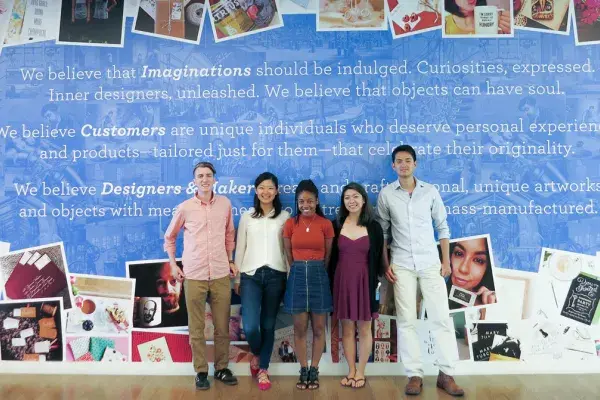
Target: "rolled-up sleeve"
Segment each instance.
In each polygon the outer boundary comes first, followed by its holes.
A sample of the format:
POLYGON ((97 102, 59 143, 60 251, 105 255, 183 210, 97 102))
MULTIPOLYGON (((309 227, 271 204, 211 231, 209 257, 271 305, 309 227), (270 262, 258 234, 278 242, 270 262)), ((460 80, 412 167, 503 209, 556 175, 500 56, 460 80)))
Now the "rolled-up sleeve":
POLYGON ((385 199, 385 194, 381 192, 378 198, 376 210, 376 218, 380 225, 383 231, 384 239, 387 243, 389 241, 391 224, 390 219, 389 209, 387 203, 385 199))
POLYGON ((450 239, 450 230, 447 221, 447 213, 442 199, 438 191, 434 188, 435 192, 433 197, 432 212, 432 218, 434 222, 434 226, 439 240, 444 239, 450 239))
POLYGON ((164 251, 168 253, 175 253, 176 249, 176 242, 178 234, 185 222, 183 207, 180 205, 176 210, 170 223, 165 233, 164 238, 164 251))
POLYGON ((227 224, 226 223, 225 244, 226 250, 231 253, 235 248, 235 229, 233 219, 232 208, 231 203, 229 206, 227 224))

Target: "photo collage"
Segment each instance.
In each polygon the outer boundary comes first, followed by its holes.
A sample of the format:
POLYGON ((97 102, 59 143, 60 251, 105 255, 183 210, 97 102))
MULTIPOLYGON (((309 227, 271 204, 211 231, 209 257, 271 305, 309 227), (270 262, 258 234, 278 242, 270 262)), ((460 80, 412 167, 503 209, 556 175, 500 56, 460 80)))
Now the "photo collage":
POLYGON ((46 0, 0 0, 0 46, 4 47, 51 40, 61 44, 112 47, 124 47, 127 16, 133 18, 132 33, 199 45, 206 19, 210 20, 208 27, 217 43, 273 30, 284 26, 284 15, 315 14, 316 32, 339 31, 375 31, 390 30, 394 39, 432 31, 440 30, 442 38, 500 38, 513 37, 516 30, 533 31, 569 36, 573 19, 576 45, 600 43, 600 17, 592 4, 583 0, 452 0, 369 0, 46 0))

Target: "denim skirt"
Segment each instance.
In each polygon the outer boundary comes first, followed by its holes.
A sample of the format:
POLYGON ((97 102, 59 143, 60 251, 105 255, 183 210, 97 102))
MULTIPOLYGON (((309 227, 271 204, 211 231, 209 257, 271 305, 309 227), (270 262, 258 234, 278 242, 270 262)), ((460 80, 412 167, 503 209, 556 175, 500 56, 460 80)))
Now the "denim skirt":
POLYGON ((323 261, 294 261, 290 270, 287 282, 284 298, 284 311, 291 314, 297 314, 307 312, 315 313, 319 314, 328 313, 333 310, 332 299, 328 274, 325 268, 323 261))

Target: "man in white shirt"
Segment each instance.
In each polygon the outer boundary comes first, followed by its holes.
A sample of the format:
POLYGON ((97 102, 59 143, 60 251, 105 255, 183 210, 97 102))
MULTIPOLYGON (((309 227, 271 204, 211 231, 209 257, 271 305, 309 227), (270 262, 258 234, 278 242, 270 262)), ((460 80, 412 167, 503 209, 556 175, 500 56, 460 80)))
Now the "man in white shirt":
MULTIPOLYGON (((452 377, 454 360, 452 346, 456 347, 453 326, 450 325, 447 292, 444 278, 451 274, 449 258, 449 243, 450 231, 446 220, 447 214, 439 193, 433 185, 417 180, 413 174, 417 164, 415 151, 410 145, 403 145, 395 148, 392 154, 392 167, 398 175, 398 179, 384 188, 379 196, 377 206, 378 219, 384 231, 386 247, 391 233, 391 263, 387 269, 386 278, 393 284, 396 309, 400 331, 399 350, 409 381, 405 389, 406 395, 417 395, 421 393, 424 372, 416 326, 417 316, 416 304, 418 284, 421 289, 429 322, 431 323, 438 357, 437 364, 440 370, 436 385, 452 396, 461 396, 465 393, 454 381, 452 377), (434 234, 434 227, 441 245, 442 253, 441 265, 434 234)), ((387 265, 387 251, 384 251, 384 259, 387 265)))

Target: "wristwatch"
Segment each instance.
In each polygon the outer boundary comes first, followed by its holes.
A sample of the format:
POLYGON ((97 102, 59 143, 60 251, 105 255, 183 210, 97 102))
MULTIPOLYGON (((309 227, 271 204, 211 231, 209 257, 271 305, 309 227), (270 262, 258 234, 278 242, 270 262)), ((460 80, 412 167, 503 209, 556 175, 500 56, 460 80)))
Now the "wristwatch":
POLYGON ((229 264, 235 263, 234 260, 229 260, 229 264))

